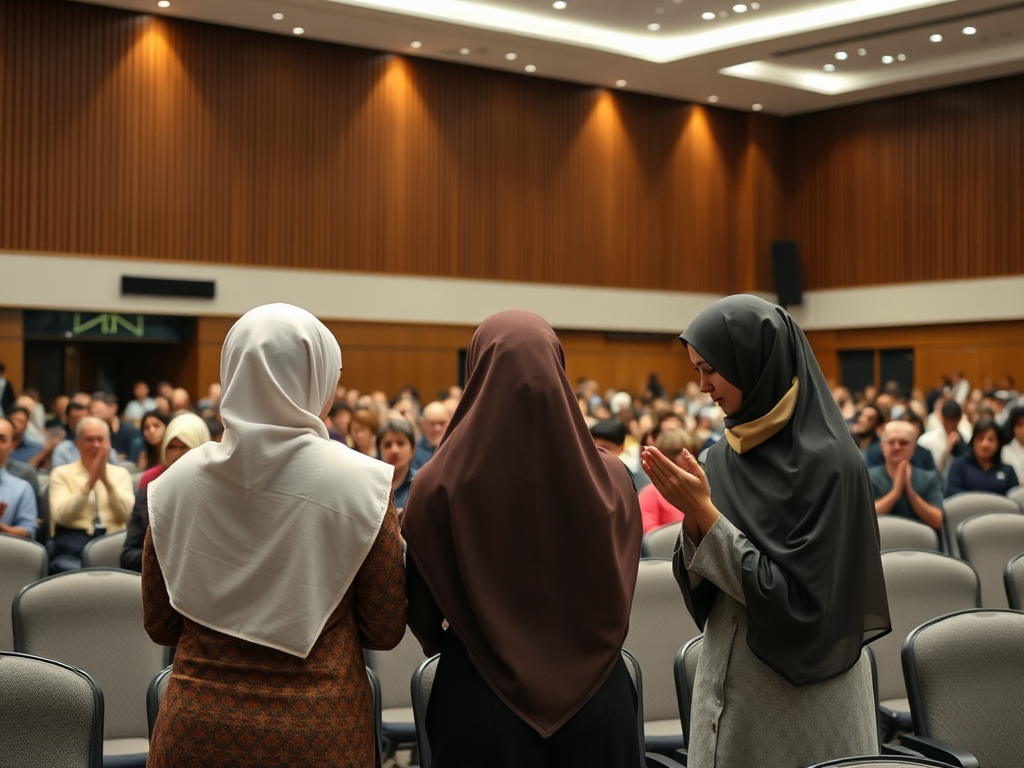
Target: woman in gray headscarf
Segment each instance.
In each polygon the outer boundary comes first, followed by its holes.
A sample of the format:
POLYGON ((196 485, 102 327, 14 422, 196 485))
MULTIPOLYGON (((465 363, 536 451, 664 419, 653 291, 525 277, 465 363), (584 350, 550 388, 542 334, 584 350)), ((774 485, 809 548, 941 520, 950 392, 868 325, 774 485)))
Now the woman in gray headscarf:
POLYGON ((693 768, 770 765, 776 768, 796 768, 837 757, 878 752, 877 729, 870 669, 861 659, 861 646, 891 630, 868 474, 804 335, 786 311, 754 296, 732 296, 710 305, 697 316, 681 337, 705 391, 726 413, 726 437, 709 449, 704 468, 687 452, 681 468, 653 448, 644 448, 643 464, 657 489, 686 515, 674 567, 689 610, 706 634, 694 686, 689 765, 693 768))

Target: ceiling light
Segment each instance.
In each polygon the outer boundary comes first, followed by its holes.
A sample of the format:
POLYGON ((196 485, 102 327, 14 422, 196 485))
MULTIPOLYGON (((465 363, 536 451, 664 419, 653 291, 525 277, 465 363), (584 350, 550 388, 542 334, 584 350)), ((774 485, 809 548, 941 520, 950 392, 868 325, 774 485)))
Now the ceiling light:
POLYGON ((720 98, 716 95, 710 95, 707 99, 709 103, 718 103, 719 99, 720 98))
POLYGON ((418 49, 422 47, 422 42, 417 40, 418 41, 412 41, 410 44, 411 48, 418 49))
POLYGON ((823 66, 824 71, 829 72, 833 72, 836 70, 836 66, 834 64, 828 63, 823 66))
POLYGON ((750 8, 753 10, 758 10, 760 7, 760 3, 756 2, 752 2, 751 4, 750 2, 750 8))
POLYGON ((158 7, 163 8, 167 8, 171 6, 170 0, 159 0, 157 3, 158 7))
POLYGON ((937 34, 932 34, 929 38, 931 42, 935 43, 942 42, 943 38, 942 34, 935 33, 937 34))
POLYGON ((464 56, 469 55, 471 52, 469 48, 462 47, 459 51, 460 54, 464 56))
POLYGON ((728 11, 723 10, 718 13, 719 18, 723 18, 723 19, 728 17, 728 11))
POLYGON ((716 14, 711 11, 702 13, 702 19, 708 21, 716 19, 716 14))
POLYGON ((962 29, 963 34, 967 35, 971 35, 976 34, 977 30, 974 26, 967 26, 962 29))
POLYGON ((906 61, 907 58, 906 55, 901 53, 902 54, 898 54, 897 59, 897 60, 901 62, 906 61))
POLYGON ((859 56, 866 56, 867 54, 867 49, 865 48, 859 48, 857 52, 859 56))
POLYGON ((752 104, 751 109, 756 112, 762 110, 763 106, 759 103, 754 103, 756 104, 752 104))
POLYGON ((510 52, 505 55, 505 59, 509 61, 513 61, 517 59, 517 54, 513 52, 510 52))
POLYGON ((745 4, 737 4, 733 6, 733 11, 737 13, 745 13, 748 9, 745 4))
POLYGON ((881 59, 882 63, 885 64, 891 64, 894 60, 892 56, 890 55, 883 55, 881 59))
POLYGON ((627 85, 627 81, 623 79, 619 79, 615 83, 617 87, 624 87, 627 85))
POLYGON ((525 71, 531 73, 535 72, 537 69, 536 65, 530 64, 525 66, 525 71))
POLYGON ((651 23, 646 26, 649 31, 658 31, 662 28, 660 24, 655 22, 656 23, 651 23))
POLYGON ((844 61, 848 58, 848 54, 844 51, 839 51, 834 54, 835 59, 840 61, 844 61))
POLYGON ((567 6, 567 2, 564 0, 556 0, 552 3, 552 7, 557 10, 564 10, 567 6))
POLYGON ((272 14, 272 19, 276 21, 280 21, 284 19, 284 14, 279 12, 277 13, 272 14))
POLYGON ((296 35, 301 35, 305 32, 304 28, 300 27, 295 27, 292 32, 296 35))

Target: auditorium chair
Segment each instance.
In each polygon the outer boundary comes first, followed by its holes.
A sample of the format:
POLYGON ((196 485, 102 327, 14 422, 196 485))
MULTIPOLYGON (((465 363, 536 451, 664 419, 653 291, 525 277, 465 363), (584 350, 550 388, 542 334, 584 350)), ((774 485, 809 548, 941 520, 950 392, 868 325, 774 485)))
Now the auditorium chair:
POLYGON ((384 759, 391 757, 398 748, 407 745, 416 746, 416 734, 409 683, 412 674, 425 657, 419 643, 408 627, 403 639, 394 649, 387 651, 365 651, 367 666, 374 671, 380 683, 382 704, 384 759))
POLYGON ((964 492, 946 498, 943 503, 944 513, 943 517, 944 533, 949 554, 957 557, 961 557, 956 536, 956 530, 960 523, 972 516, 989 512, 1007 512, 1021 514, 1021 506, 1011 499, 998 494, 986 492, 964 492))
POLYGON ((940 544, 938 531, 919 521, 895 515, 888 514, 877 516, 880 544, 880 550, 903 549, 916 549, 936 551, 940 551, 940 544))
POLYGON ((681 522, 674 522, 651 530, 643 536, 641 547, 641 558, 665 558, 669 559, 673 557, 676 544, 678 542, 681 528, 681 522))
POLYGON ((126 529, 121 531, 104 535, 90 540, 83 549, 82 558, 83 568, 120 568, 120 556, 123 549, 127 533, 126 529))
POLYGON ((1024 553, 1012 558, 1007 564, 1004 571, 1004 581, 1009 607, 1015 610, 1024 610, 1024 553))
POLYGON ((957 540, 961 557, 972 565, 979 575, 981 586, 981 607, 1006 608, 1009 604, 1006 592, 1004 576, 1007 564, 1012 558, 1024 551, 1024 514, 994 512, 973 516, 960 523, 957 528, 957 540))
POLYGON ((27 585, 45 577, 48 569, 48 557, 45 548, 37 542, 17 536, 6 534, 0 534, 0 651, 10 651, 14 649, 13 630, 11 620, 11 608, 16 595, 27 585))

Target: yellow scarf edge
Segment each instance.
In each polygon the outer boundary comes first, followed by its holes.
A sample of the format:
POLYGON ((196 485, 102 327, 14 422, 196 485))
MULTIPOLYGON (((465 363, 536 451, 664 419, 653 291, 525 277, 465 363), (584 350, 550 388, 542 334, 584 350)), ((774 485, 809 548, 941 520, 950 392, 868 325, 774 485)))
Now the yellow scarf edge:
POLYGON ((725 435, 730 447, 739 454, 749 451, 764 442, 777 433, 789 422, 795 409, 799 388, 798 378, 794 377, 792 381, 792 386, 771 411, 757 419, 726 430, 725 435))

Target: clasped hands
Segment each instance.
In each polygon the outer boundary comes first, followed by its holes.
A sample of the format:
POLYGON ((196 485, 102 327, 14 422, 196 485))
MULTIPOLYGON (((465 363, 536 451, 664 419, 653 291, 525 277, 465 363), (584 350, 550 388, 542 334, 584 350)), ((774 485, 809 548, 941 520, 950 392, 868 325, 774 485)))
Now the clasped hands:
POLYGON ((672 461, 656 448, 645 445, 641 452, 642 466, 655 487, 669 503, 684 514, 683 524, 689 537, 697 543, 721 515, 711 500, 710 489, 704 472, 695 458, 685 448, 681 454, 682 466, 672 461))

